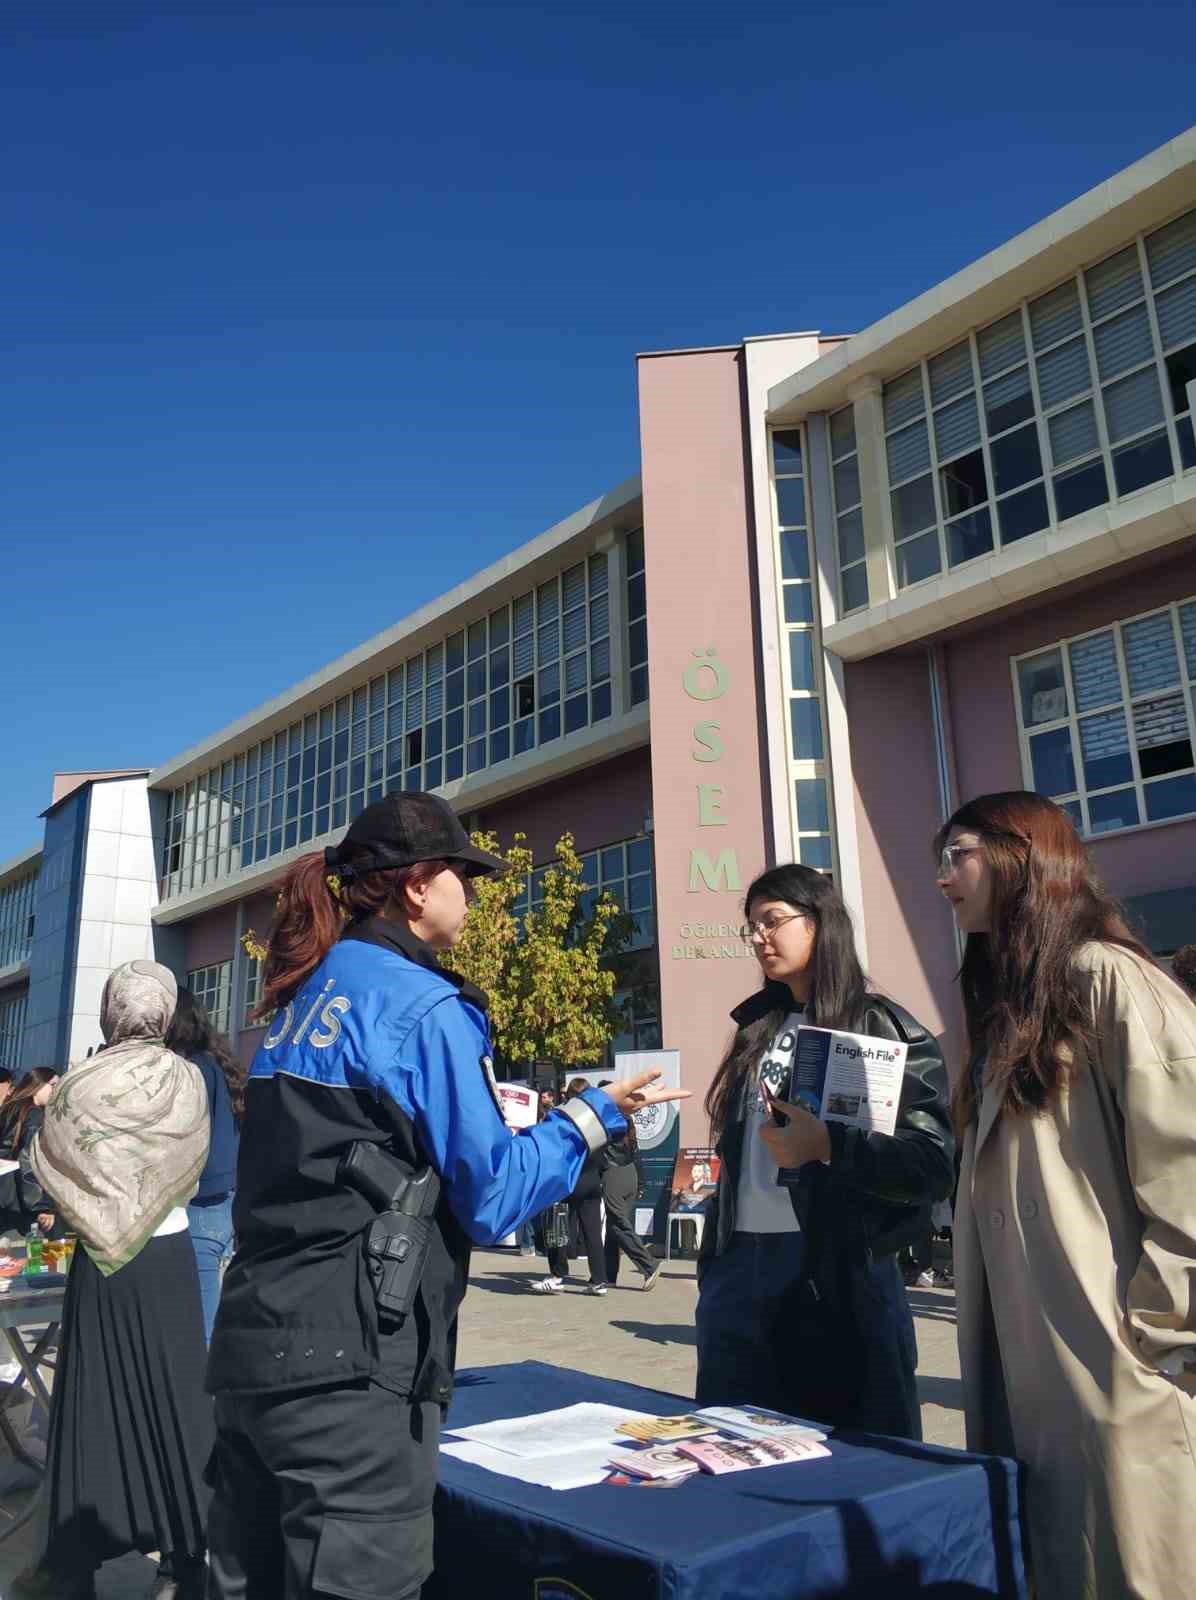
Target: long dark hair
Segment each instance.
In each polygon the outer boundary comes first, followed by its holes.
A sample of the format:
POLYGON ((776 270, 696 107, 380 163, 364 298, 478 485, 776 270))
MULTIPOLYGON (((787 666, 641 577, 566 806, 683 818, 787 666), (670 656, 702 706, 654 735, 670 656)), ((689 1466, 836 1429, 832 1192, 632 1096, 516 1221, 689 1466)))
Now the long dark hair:
POLYGON ((202 1003, 186 988, 180 988, 175 1012, 165 1037, 167 1048, 191 1060, 206 1052, 217 1062, 225 1080, 234 1117, 239 1123, 243 1118, 245 1106, 246 1069, 235 1055, 228 1039, 215 1027, 202 1003))
MULTIPOLYGON (((758 876, 748 889, 743 906, 749 917, 755 901, 778 900, 806 913, 815 922, 816 934, 813 958, 813 978, 808 1010, 820 1026, 853 1030, 863 1017, 868 985, 857 955, 850 913, 828 877, 814 869, 795 863, 775 866, 758 876)), ((794 1004, 788 986, 770 981, 766 986, 776 1004, 755 1020, 738 1027, 703 1102, 716 1139, 733 1117, 746 1075, 754 1068, 794 1004)))
POLYGON ((953 1095, 953 1113, 961 1132, 975 1114, 976 1092, 971 1065, 984 1054, 986 1078, 1004 1089, 1004 1105, 1012 1114, 1039 1113, 1055 1100, 1067 1080, 1078 1049, 1091 1039, 1092 1023, 1072 966, 1077 949, 1090 940, 1120 946, 1154 966, 1153 956, 1129 930, 1119 903, 1103 888, 1070 816, 1053 802, 1031 791, 1008 791, 981 796, 960 807, 935 837, 935 851, 941 851, 953 828, 976 832, 993 877, 989 933, 969 933, 959 974, 969 1038, 970 1068, 959 1075, 953 1095))
POLYGON ((262 998, 253 1015, 260 1021, 288 1003, 338 940, 347 924, 363 921, 382 912, 390 902, 401 902, 404 887, 436 876, 448 863, 443 860, 424 861, 407 867, 379 870, 333 884, 328 880, 335 875, 322 851, 305 854, 288 869, 276 886, 276 912, 263 971, 262 998))
POLYGON ((6 1099, 0 1112, 0 1140, 15 1154, 19 1152, 22 1139, 29 1116, 35 1110, 34 1097, 40 1089, 60 1075, 54 1067, 37 1067, 24 1074, 15 1085, 6 1099))

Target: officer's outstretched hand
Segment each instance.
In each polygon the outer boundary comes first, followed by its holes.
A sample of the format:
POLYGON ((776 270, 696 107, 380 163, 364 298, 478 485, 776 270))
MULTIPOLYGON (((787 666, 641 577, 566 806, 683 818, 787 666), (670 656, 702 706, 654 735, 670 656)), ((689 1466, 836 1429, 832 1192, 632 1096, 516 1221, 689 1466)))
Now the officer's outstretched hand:
POLYGON ((661 1075, 658 1069, 607 1084, 602 1092, 606 1093, 622 1113, 628 1114, 649 1105, 689 1098, 691 1091, 664 1087, 651 1087, 661 1075))

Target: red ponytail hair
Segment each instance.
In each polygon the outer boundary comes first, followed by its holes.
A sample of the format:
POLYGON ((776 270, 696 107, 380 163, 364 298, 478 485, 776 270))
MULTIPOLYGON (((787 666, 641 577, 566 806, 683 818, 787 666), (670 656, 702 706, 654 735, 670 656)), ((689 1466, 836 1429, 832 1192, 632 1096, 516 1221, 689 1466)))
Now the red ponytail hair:
POLYGON ((448 865, 442 860, 423 861, 406 867, 373 871, 333 886, 336 870, 327 865, 323 851, 306 854, 290 867, 276 885, 277 900, 274 922, 269 937, 263 974, 262 997, 253 1017, 259 1021, 289 1002, 340 937, 346 925, 368 919, 394 904, 402 905, 406 887, 433 878, 448 865))

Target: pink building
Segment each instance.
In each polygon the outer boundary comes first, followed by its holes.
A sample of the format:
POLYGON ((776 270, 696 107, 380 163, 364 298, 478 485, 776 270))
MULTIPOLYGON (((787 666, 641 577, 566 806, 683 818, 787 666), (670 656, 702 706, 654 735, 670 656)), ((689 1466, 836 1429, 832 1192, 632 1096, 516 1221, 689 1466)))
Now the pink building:
POLYGON ((725 348, 645 354, 639 363, 642 472, 391 629, 152 772, 75 775, 56 787, 40 846, 0 866, 0 1059, 26 1065, 75 1057, 96 1041, 99 985, 115 961, 154 948, 205 998, 248 1056, 256 1046, 257 971, 241 936, 269 926, 272 882, 296 856, 336 839, 363 804, 395 787, 437 788, 471 824, 528 835, 539 863, 571 829, 593 885, 615 891, 637 920, 624 971, 631 1020, 615 1048, 674 1046, 690 1089, 682 1136, 702 1141, 701 1098, 728 1037, 728 1009, 759 983, 755 963, 738 936, 744 889, 764 865, 794 858, 836 875, 874 981, 922 1017, 959 1057, 955 932, 933 881, 930 837, 957 802, 983 790, 1035 787, 1066 805, 1151 945, 1163 955, 1196 936, 1196 212, 1196 130, 1178 139, 859 334, 755 337, 725 348))

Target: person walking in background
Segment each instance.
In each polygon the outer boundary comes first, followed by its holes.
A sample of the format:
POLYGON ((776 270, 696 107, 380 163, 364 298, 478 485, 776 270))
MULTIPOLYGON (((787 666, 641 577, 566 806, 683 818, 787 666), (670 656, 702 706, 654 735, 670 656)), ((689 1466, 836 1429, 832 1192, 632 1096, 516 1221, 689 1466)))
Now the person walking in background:
MULTIPOLYGON (((606 1258, 603 1245, 601 1217, 603 1167, 605 1163, 605 1150, 591 1152, 585 1161, 573 1190, 568 1197, 571 1239, 576 1235, 587 1258, 590 1277, 585 1293, 601 1296, 606 1294, 606 1258)), ((544 1279, 533 1281, 529 1286, 534 1293, 552 1294, 561 1292, 569 1272, 570 1247, 550 1246, 548 1253, 549 1274, 544 1279)), ((582 1095, 591 1086, 586 1078, 578 1077, 569 1081, 565 1090, 566 1102, 582 1095)))
POLYGON ((1196 1303, 1196 1007, 1130 932, 1118 905, 1104 890, 1068 813, 1036 793, 1008 792, 983 796, 959 808, 937 838, 938 882, 967 941, 960 975, 970 1056, 953 1098, 964 1149, 953 1224, 958 1328, 968 1448, 1018 1456, 1027 1466, 1026 1515, 1035 1586, 1045 1600, 1172 1600, 1191 1592, 1196 1562, 1196 1303))
POLYGON ((158 1600, 204 1600, 207 1494, 202 1477, 213 1439, 212 1406, 203 1389, 204 1347, 196 1261, 187 1233, 186 1209, 207 1158, 209 1115, 201 1072, 163 1043, 176 1000, 176 981, 165 967, 136 960, 114 970, 102 991, 100 1023, 106 1047, 72 1068, 54 1090, 45 1122, 30 1147, 31 1171, 79 1239, 68 1278, 49 1424, 45 1477, 34 1545, 37 1560, 6 1593, 13 1600, 93 1600, 96 1570, 106 1561, 132 1551, 160 1552, 162 1562, 151 1594, 158 1600))
MULTIPOLYGON (((641 1161, 634 1119, 629 1117, 626 1135, 608 1144, 602 1178, 606 1218, 606 1227, 604 1244, 606 1282, 612 1286, 617 1283, 620 1255, 626 1255, 643 1276, 642 1290, 648 1291, 656 1286, 663 1264, 655 1261, 637 1234, 634 1224, 634 1208, 643 1184, 641 1161)), ((606 1088, 612 1080, 599 1083, 600 1088, 606 1088)))
POLYGON ((1190 998, 1196 999, 1196 944, 1190 943, 1180 948, 1171 959, 1171 970, 1174 977, 1190 998))
POLYGON ((704 1103, 721 1158, 718 1186, 709 1206, 698 1263, 699 1293, 696 1317, 699 1404, 753 1404, 841 1426, 921 1438, 914 1326, 896 1252, 923 1236, 932 1203, 949 1195, 954 1173, 946 1071, 938 1045, 925 1028, 892 1001, 869 991, 857 957, 849 912, 826 875, 794 863, 765 871, 747 891, 745 933, 762 971, 763 987, 732 1011, 736 1031, 704 1103), (790 1081, 801 1022, 906 1042, 908 1051, 894 1135, 824 1122, 783 1098, 790 1081))
POLYGON ((18 1161, 18 1170, 13 1173, 11 1186, 5 1185, 6 1194, 4 1224, 27 1234, 36 1227, 46 1235, 54 1231, 55 1221, 52 1204, 29 1168, 29 1152, 34 1139, 43 1125, 45 1109, 60 1079, 56 1068, 38 1067, 30 1070, 11 1088, 0 1110, 0 1158, 18 1161))
POLYGON ((187 988, 181 988, 166 1045, 200 1069, 207 1093, 210 1122, 209 1155, 195 1196, 188 1206, 189 1228, 199 1274, 205 1341, 209 1344, 220 1295, 222 1272, 233 1250, 232 1204, 235 1186, 240 1124, 244 1113, 246 1070, 235 1056, 228 1040, 214 1027, 204 1007, 187 988))

